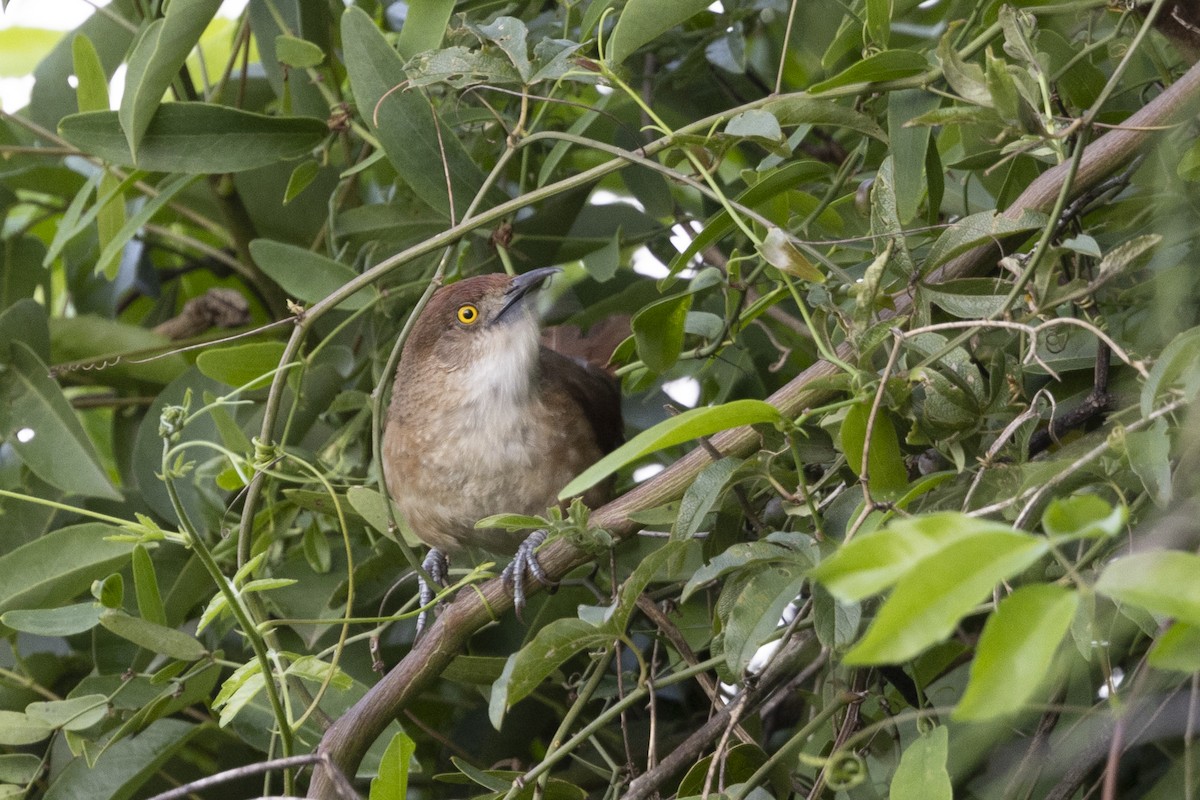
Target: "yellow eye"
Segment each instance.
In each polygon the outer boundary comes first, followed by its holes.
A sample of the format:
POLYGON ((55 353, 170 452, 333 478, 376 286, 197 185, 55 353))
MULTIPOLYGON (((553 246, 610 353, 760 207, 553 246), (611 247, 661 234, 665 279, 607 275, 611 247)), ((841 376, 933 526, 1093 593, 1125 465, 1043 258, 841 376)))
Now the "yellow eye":
POLYGON ((479 319, 479 313, 477 307, 471 304, 464 304, 458 308, 457 315, 458 322, 468 325, 474 324, 479 319))

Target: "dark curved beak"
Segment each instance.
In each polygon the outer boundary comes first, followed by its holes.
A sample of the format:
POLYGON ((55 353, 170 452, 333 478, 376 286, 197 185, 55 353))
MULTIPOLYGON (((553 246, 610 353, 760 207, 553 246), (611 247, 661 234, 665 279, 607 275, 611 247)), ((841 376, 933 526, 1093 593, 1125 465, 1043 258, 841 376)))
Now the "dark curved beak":
POLYGON ((538 289, 553 275, 562 271, 557 267, 545 267, 530 271, 514 277, 505 292, 505 302, 492 321, 499 321, 513 308, 519 306, 524 298, 538 289))

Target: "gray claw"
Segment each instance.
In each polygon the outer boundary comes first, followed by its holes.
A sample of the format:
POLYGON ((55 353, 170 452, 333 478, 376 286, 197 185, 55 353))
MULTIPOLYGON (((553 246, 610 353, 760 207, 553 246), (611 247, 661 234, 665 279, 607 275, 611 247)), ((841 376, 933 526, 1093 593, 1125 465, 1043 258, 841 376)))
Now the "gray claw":
MULTIPOLYGON (((427 573, 437 586, 443 587, 447 586, 448 566, 448 558, 439 550, 433 547, 422 563, 422 569, 427 573)), ((424 577, 418 576, 419 602, 422 607, 428 606, 434 599, 436 595, 435 588, 425 581, 424 577)), ((418 616, 416 626, 416 636, 420 635, 427 623, 428 609, 421 611, 418 616)))
POLYGON ((527 570, 532 577, 545 587, 557 585, 556 581, 551 580, 536 557, 536 550, 546 541, 548 534, 543 530, 536 530, 519 545, 512 560, 500 575, 504 584, 512 593, 514 600, 514 608, 518 619, 523 621, 522 613, 526 604, 525 583, 525 574, 527 570))

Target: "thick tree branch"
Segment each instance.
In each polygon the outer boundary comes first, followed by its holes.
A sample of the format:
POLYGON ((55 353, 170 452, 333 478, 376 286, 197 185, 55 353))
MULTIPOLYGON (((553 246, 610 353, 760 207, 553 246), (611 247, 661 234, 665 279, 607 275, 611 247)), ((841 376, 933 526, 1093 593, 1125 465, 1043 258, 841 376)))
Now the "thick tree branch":
MULTIPOLYGON (((474 632, 511 608, 512 600, 498 578, 470 592, 462 592, 415 645, 408 655, 328 730, 318 750, 349 775, 354 775, 364 753, 390 722, 428 686, 461 651, 474 632)), ((1185 75, 1132 117, 1119 129, 1108 132, 1087 147, 1071 190, 1074 197, 1125 165, 1157 133, 1154 129, 1180 122, 1200 104, 1200 66, 1193 66, 1185 75)), ((636 528, 629 515, 679 497, 711 458, 703 448, 697 448, 649 481, 593 513, 592 522, 621 538, 629 537, 636 528)), ((830 389, 816 388, 838 368, 822 360, 809 367, 768 399, 784 416, 793 417, 829 396, 830 389)), ((1056 167, 1040 175, 1004 213, 1017 218, 1024 210, 1049 211, 1060 192, 1067 168, 1056 167)), ((956 258, 925 279, 934 283, 979 273, 995 263, 996 248, 982 247, 956 258)), ((561 539, 540 550, 539 559, 551 578, 561 578, 591 558, 561 539)), ((756 447, 759 437, 752 428, 737 428, 712 437, 712 445, 725 454, 746 455, 756 447)), ((336 798, 334 786, 323 769, 317 768, 308 796, 319 798, 336 798)), ((894 297, 898 315, 906 311, 911 301, 904 293, 894 297)), ((844 344, 838 351, 838 358, 852 359, 850 348, 844 344)))

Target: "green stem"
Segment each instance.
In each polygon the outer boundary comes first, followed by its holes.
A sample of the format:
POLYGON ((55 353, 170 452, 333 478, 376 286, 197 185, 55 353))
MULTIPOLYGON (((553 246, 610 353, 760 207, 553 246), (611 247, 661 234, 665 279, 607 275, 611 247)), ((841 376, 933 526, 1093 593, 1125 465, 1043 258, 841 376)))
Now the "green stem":
MULTIPOLYGON (((272 663, 264 641, 239 596, 221 570, 210 550, 191 524, 171 476, 168 459, 169 450, 168 442, 164 441, 162 465, 163 482, 182 529, 189 538, 189 544, 225 599, 243 634, 250 643, 264 678, 264 687, 278 726, 284 756, 293 755, 293 740, 292 731, 276 683, 272 678, 272 663)), ((290 794, 294 785, 291 771, 286 771, 284 775, 285 781, 285 793, 290 794)))

